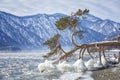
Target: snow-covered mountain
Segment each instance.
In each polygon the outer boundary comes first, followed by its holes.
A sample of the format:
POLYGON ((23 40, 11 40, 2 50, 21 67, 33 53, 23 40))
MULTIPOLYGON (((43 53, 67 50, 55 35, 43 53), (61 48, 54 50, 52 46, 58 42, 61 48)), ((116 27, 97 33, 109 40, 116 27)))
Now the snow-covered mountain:
MULTIPOLYGON (((23 49, 29 49, 33 50, 38 49, 44 49, 48 46, 43 45, 43 42, 53 36, 57 33, 59 33, 64 36, 61 37, 61 42, 62 46, 71 46, 71 43, 69 39, 70 35, 70 30, 62 31, 57 30, 54 23, 60 18, 65 16, 67 15, 57 13, 52 15, 43 14, 39 14, 30 16, 26 16, 22 17, 16 16, 8 13, 2 12, 0 12, 0 50, 1 50, 7 47, 13 47, 23 49)), ((81 20, 80 25, 81 29, 85 30, 84 37, 82 40, 78 40, 76 37, 76 42, 80 43, 79 44, 95 42, 102 41, 111 37, 117 36, 120 32, 118 30, 119 26, 120 28, 120 23, 118 23, 108 20, 103 20, 94 16, 90 15, 86 15, 87 18, 83 20, 81 20)))

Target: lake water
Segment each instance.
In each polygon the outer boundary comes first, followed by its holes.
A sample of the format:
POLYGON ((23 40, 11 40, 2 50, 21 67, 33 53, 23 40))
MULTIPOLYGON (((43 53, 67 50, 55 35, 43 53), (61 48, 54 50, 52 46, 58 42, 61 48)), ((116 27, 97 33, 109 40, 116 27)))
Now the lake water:
POLYGON ((20 52, 15 53, 0 53, 0 80, 95 80, 91 77, 92 73, 91 71, 88 71, 84 73, 70 72, 66 72, 62 73, 59 71, 55 71, 51 73, 45 74, 40 74, 38 70, 38 64, 45 61, 45 59, 41 56, 47 52, 29 52, 31 53, 27 52, 20 52))

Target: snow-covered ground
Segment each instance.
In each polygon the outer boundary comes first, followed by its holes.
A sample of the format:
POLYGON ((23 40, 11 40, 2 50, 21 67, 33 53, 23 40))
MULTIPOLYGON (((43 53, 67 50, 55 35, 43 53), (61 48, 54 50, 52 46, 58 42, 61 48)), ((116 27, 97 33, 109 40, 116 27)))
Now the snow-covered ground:
MULTIPOLYGON (((53 72, 44 74, 40 74, 38 68, 38 64, 39 64, 45 61, 44 57, 43 59, 42 56, 44 54, 46 54, 46 51, 38 51, 36 52, 25 52, 9 53, 0 53, 0 80, 94 80, 91 76, 92 72, 90 71, 78 73, 79 72, 63 72, 63 73, 57 70, 53 72)), ((107 52, 107 54, 105 55, 111 54, 109 55, 118 54, 119 50, 114 50, 107 52)), ((72 58, 72 60, 70 60, 70 63, 72 63, 78 58, 76 57, 77 58, 72 58)), ((85 56, 89 54, 85 54, 84 60, 86 61, 90 58, 85 56)), ((97 54, 96 52, 95 54, 97 54)))

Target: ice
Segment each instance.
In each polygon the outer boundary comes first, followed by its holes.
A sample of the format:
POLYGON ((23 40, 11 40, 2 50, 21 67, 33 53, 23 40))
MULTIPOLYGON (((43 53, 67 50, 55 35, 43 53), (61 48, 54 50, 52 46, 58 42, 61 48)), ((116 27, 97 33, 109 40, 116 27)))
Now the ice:
POLYGON ((67 72, 63 74, 59 79, 60 80, 94 80, 91 76, 92 72, 80 73, 67 72))
MULTIPOLYGON (((90 71, 82 72, 72 71, 68 71, 70 70, 63 72, 62 72, 56 69, 52 72, 51 73, 41 74, 40 73, 38 69, 38 64, 42 63, 46 60, 43 58, 42 59, 42 55, 46 53, 46 51, 40 52, 40 51, 38 52, 25 52, 11 53, 13 52, 9 53, 0 53, 0 80, 93 80, 92 76, 91 78, 92 72, 90 71)), ((118 54, 118 51, 120 50, 111 50, 113 51, 106 52, 106 56, 108 56, 108 53, 111 57, 114 54, 118 54)), ((75 62, 78 58, 78 57, 76 52, 76 57, 73 58, 67 63, 71 64, 75 63, 75 62)), ((85 53, 84 61, 87 62, 89 60, 89 56, 86 54, 85 53)), ((115 72, 119 70, 115 69, 112 71, 115 72)), ((98 54, 96 53, 94 54, 98 56, 98 54)), ((120 64, 119 64, 115 66, 120 66, 120 64)), ((55 64, 56 65, 59 63, 55 64)))

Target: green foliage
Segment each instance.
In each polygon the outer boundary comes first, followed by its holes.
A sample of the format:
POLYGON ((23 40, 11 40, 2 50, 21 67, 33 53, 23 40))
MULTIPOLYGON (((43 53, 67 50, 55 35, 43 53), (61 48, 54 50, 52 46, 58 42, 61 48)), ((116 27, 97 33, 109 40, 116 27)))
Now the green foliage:
POLYGON ((60 18, 59 21, 58 20, 55 24, 57 27, 57 29, 62 30, 66 29, 67 27, 68 25, 69 27, 69 18, 71 17, 63 17, 65 18, 60 18))
POLYGON ((77 9, 79 10, 74 14, 79 16, 82 15, 83 11, 81 9, 77 9))
POLYGON ((86 8, 84 11, 83 9, 83 14, 88 14, 89 12, 88 8, 87 10, 86 8))
POLYGON ((48 53, 47 54, 47 55, 42 56, 45 58, 47 58, 53 55, 58 53, 59 51, 59 46, 56 46, 55 48, 48 53))
POLYGON ((57 45, 59 42, 60 35, 59 34, 55 34, 57 35, 53 35, 55 36, 51 38, 43 43, 44 44, 49 46, 50 50, 54 49, 57 45))
POLYGON ((72 26, 75 27, 78 25, 78 20, 77 19, 73 19, 71 22, 71 28, 72 26))
POLYGON ((79 10, 77 11, 76 12, 71 14, 71 16, 69 16, 61 18, 57 21, 56 20, 55 26, 56 24, 57 29, 62 30, 66 29, 67 28, 71 29, 72 28, 77 27, 79 21, 79 17, 88 13, 89 13, 89 10, 86 9, 82 11, 81 9, 77 9, 79 10))
POLYGON ((81 16, 89 13, 89 11, 90 10, 86 9, 82 11, 81 9, 77 9, 79 10, 75 12, 77 13, 73 14, 76 16, 81 16))
MULTIPOLYGON (((69 29, 73 32, 71 33, 74 33, 73 37, 74 36, 78 36, 80 39, 83 38, 83 31, 79 29, 81 28, 76 28, 79 27, 78 24, 80 19, 79 18, 83 15, 89 13, 89 10, 85 9, 85 10, 78 9, 78 11, 77 11, 74 13, 73 13, 69 16, 61 18, 57 21, 56 22, 55 24, 58 30, 62 30, 69 29)), ((51 52, 44 56, 45 57, 47 58, 55 54, 59 53, 60 54, 62 50, 64 52, 60 45, 59 44, 59 40, 60 36, 61 35, 57 34, 51 38, 43 43, 43 44, 48 45, 49 49, 50 47, 51 52)), ((73 38, 74 37, 70 38, 73 39, 73 38)))
POLYGON ((57 54, 62 55, 60 54, 64 53, 62 50, 61 46, 59 45, 58 44, 55 48, 45 55, 42 57, 47 58, 48 58, 52 56, 57 54))
POLYGON ((83 35, 84 31, 80 30, 79 31, 75 31, 74 34, 74 36, 76 36, 81 40, 84 36, 83 35))

